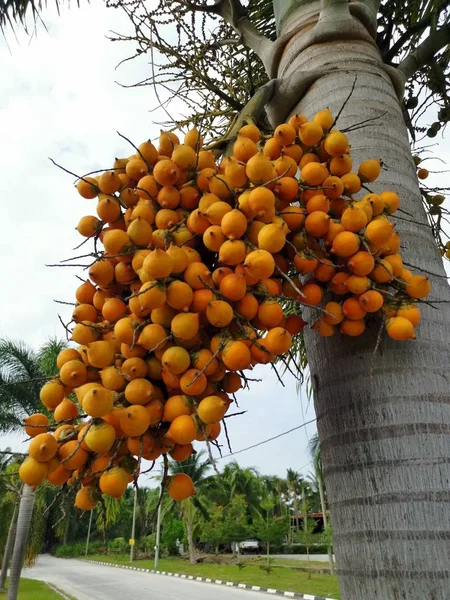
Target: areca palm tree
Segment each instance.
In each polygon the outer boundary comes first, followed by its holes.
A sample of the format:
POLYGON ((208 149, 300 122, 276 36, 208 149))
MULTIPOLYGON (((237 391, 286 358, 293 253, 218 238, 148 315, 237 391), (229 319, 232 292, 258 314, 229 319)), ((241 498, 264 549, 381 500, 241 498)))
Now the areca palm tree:
POLYGON ((286 507, 284 503, 286 498, 286 480, 277 476, 263 476, 262 481, 265 494, 274 501, 274 513, 278 516, 285 516, 286 507))
MULTIPOLYGON (((0 340, 0 431, 9 431, 21 429, 23 418, 42 409, 39 394, 40 387, 47 378, 53 376, 57 373, 56 359, 59 352, 66 346, 65 342, 50 338, 37 352, 30 348, 22 341, 0 340)), ((10 579, 7 600, 16 600, 21 571, 25 555, 27 542, 33 511, 35 499, 35 494, 33 489, 24 484, 21 494, 11 568, 10 579)), ((14 527, 14 519, 12 519, 9 527, 14 527)))
POLYGON ((63 340, 50 339, 36 351, 28 347, 23 341, 0 339, 0 432, 4 432, 21 429, 23 420, 27 416, 36 412, 44 410, 39 397, 39 391, 46 379, 55 375, 58 371, 56 364, 56 359, 60 351, 68 345, 63 340))
POLYGON ((286 479, 288 490, 288 495, 292 500, 292 505, 295 521, 294 527, 297 531, 299 529, 298 516, 298 497, 299 483, 302 479, 300 474, 292 469, 287 469, 286 475, 286 479))
POLYGON ((12 551, 15 535, 18 504, 15 498, 15 487, 9 483, 7 477, 11 471, 15 458, 11 448, 5 448, 0 455, 0 549, 3 551, 0 578, 0 592, 4 592, 7 570, 12 551))
POLYGON ((221 476, 216 478, 216 488, 217 500, 223 505, 228 504, 233 497, 237 495, 242 495, 246 500, 248 514, 250 517, 262 514, 260 504, 264 494, 264 490, 262 480, 257 469, 250 467, 242 468, 236 461, 226 464, 223 470, 221 476))

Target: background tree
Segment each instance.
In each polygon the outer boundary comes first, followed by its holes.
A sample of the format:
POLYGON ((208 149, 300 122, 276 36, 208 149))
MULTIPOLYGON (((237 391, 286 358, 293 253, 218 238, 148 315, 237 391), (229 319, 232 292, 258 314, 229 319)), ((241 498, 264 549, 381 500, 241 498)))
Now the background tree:
MULTIPOLYGON (((314 520, 306 518, 304 525, 300 531, 296 532, 295 537, 296 542, 304 546, 306 550, 308 563, 310 562, 310 550, 313 545, 322 542, 322 534, 313 533, 317 524, 314 521, 314 520)), ((311 572, 308 564, 308 579, 311 577, 311 572)))
POLYGON ((210 495, 221 504, 225 506, 231 501, 234 496, 240 495, 244 497, 248 516, 252 517, 260 514, 260 503, 263 492, 263 488, 262 481, 257 470, 251 467, 242 468, 235 460, 224 467, 220 477, 214 478, 211 482, 211 486, 210 495))
POLYGON ((45 380, 57 373, 56 358, 60 351, 67 346, 66 342, 51 338, 36 351, 28 347, 24 342, 0 339, 0 432, 23 429, 23 419, 33 413, 45 411, 39 397, 39 392, 45 380))
POLYGON ((219 554, 219 547, 221 544, 225 544, 229 541, 226 537, 223 525, 223 506, 219 506, 214 502, 208 507, 208 518, 203 523, 201 529, 201 541, 208 543, 214 548, 216 554, 219 554))
POLYGON ((261 508, 265 511, 265 515, 258 518, 254 523, 254 529, 256 536, 264 542, 266 546, 267 564, 268 568, 270 565, 270 548, 271 544, 281 544, 285 539, 289 531, 289 517, 285 516, 281 518, 275 518, 273 510, 274 512, 275 503, 270 499, 266 499, 261 502, 261 508))
POLYGON ((230 501, 223 511, 222 524, 224 539, 231 543, 233 554, 236 553, 239 559, 240 549, 240 543, 248 537, 250 529, 248 525, 247 508, 247 504, 245 498, 242 494, 237 494, 230 498, 230 501))

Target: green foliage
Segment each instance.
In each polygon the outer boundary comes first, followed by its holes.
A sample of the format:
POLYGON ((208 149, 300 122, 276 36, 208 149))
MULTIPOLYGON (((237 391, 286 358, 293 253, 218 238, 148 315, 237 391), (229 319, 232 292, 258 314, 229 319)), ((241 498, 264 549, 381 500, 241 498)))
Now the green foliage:
POLYGON ((307 519, 306 523, 306 527, 302 525, 302 529, 297 532, 294 536, 294 540, 308 549, 315 544, 323 544, 324 542, 322 534, 318 534, 314 533, 315 527, 315 522, 311 519, 307 519))
POLYGON ((223 516, 223 507, 218 506, 216 503, 212 503, 209 507, 208 511, 209 513, 209 519, 202 524, 201 531, 200 540, 209 543, 214 547, 227 542, 225 538, 222 522, 223 516))
MULTIPOLYGON (((65 558, 73 558, 80 557, 85 555, 86 547, 85 543, 81 543, 61 545, 55 549, 54 554, 56 557, 65 558)), ((103 542, 99 541, 94 541, 89 543, 88 548, 88 555, 93 555, 103 551, 104 552, 106 551, 106 547, 104 546, 103 542)))
POLYGON ((60 350, 68 345, 63 341, 54 339, 48 340, 37 352, 27 346, 24 342, 2 339, 0 343, 0 432, 5 432, 22 428, 22 418, 38 411, 46 412, 40 401, 39 392, 45 378, 57 374, 56 358, 60 350))
POLYGON ((146 536, 142 538, 138 541, 138 549, 146 555, 153 556, 156 543, 156 532, 146 536))
POLYGON ((281 544, 287 535, 289 528, 289 521, 288 517, 276 519, 272 515, 265 518, 261 517, 253 523, 252 528, 256 537, 260 539, 267 544, 281 544))
POLYGON ((61 558, 71 558, 83 556, 85 553, 85 544, 79 543, 73 544, 61 545, 56 548, 54 553, 56 557, 61 558))
POLYGON ((126 552, 129 548, 129 546, 128 541, 127 541, 122 537, 118 537, 111 541, 108 545, 108 553, 115 553, 122 554, 126 552))
POLYGON ((267 562, 261 565, 258 567, 269 575, 273 570, 273 561, 268 555, 267 562))
POLYGON ((224 516, 222 524, 224 532, 224 536, 228 541, 238 543, 249 537, 249 529, 247 517, 247 504, 243 495, 239 494, 239 495, 234 496, 224 511, 224 516))
POLYGON ((161 546, 166 550, 169 555, 178 555, 177 540, 185 543, 185 530, 182 522, 176 515, 168 515, 164 520, 161 535, 161 546))

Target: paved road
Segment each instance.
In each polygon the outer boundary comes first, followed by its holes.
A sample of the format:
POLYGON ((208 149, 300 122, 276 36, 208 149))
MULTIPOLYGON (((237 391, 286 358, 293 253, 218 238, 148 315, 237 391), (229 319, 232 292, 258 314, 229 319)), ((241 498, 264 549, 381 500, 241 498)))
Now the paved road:
POLYGON ((33 568, 23 570, 23 576, 46 581, 51 583, 79 600, 143 600, 209 600, 267 600, 268 596, 262 593, 252 592, 210 584, 176 579, 165 576, 139 572, 93 564, 70 559, 58 559, 45 555, 41 555, 33 568))

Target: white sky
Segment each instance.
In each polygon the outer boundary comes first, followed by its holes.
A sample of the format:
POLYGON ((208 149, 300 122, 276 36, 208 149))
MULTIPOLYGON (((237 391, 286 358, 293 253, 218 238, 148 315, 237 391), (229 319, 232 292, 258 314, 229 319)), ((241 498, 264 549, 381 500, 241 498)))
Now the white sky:
MULTIPOLYGON (((14 338, 37 348, 49 336, 65 336, 58 319, 59 312, 65 322, 70 319, 71 307, 54 304, 53 299, 74 301, 74 292, 78 284, 74 275, 82 269, 46 268, 44 265, 77 255, 71 250, 83 240, 74 229, 82 215, 95 214, 95 202, 82 199, 72 187, 73 178, 51 165, 48 156, 78 174, 111 166, 115 156, 129 155, 133 151, 116 133, 116 129, 136 143, 158 136, 160 127, 151 122, 165 120, 165 114, 148 112, 157 104, 153 90, 149 87, 126 89, 119 87, 114 81, 130 84, 148 77, 150 70, 146 56, 126 63, 116 71, 116 64, 134 51, 134 44, 111 43, 105 36, 111 30, 123 33, 129 29, 127 17, 120 11, 105 8, 102 2, 95 0, 79 9, 62 6, 60 18, 53 10, 43 14, 48 33, 41 27, 31 40, 19 31, 18 40, 9 34, 7 42, 0 38, 0 150, 1 162, 0 195, 3 223, 0 245, 2 260, 2 292, 0 296, 0 338, 14 338)), ((246 415, 228 420, 232 447, 236 451, 281 433, 315 417, 312 406, 297 393, 294 378, 289 375, 284 377, 286 388, 281 387, 271 369, 259 368, 257 376, 263 378, 262 383, 253 383, 251 391, 239 393, 240 410, 249 410, 246 415)), ((263 473, 283 476, 289 467, 306 474, 312 469, 306 443, 316 429, 313 424, 236 457, 242 466, 255 466, 263 473)), ((25 449, 20 436, 0 436, 0 448, 11 446, 18 451, 25 449)))

